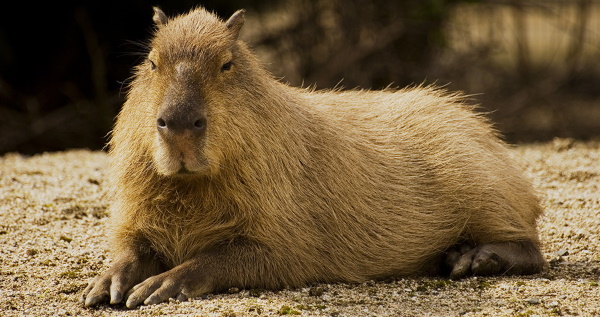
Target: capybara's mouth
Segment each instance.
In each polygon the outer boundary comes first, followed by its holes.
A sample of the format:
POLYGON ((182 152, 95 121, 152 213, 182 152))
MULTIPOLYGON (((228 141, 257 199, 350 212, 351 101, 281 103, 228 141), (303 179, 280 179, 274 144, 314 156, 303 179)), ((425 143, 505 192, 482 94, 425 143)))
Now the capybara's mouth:
POLYGON ((174 176, 186 176, 195 175, 200 173, 204 170, 204 166, 194 158, 190 158, 185 156, 186 155, 181 155, 180 159, 174 159, 173 166, 168 174, 174 176))
POLYGON ((206 172, 208 168, 208 162, 199 151, 192 149, 186 149, 176 148, 167 144, 162 144, 157 149, 154 158, 155 163, 158 173, 165 176, 192 175, 202 174, 206 172))
POLYGON ((175 174, 175 175, 181 176, 194 174, 195 173, 186 168, 185 164, 182 161, 181 167, 175 174))

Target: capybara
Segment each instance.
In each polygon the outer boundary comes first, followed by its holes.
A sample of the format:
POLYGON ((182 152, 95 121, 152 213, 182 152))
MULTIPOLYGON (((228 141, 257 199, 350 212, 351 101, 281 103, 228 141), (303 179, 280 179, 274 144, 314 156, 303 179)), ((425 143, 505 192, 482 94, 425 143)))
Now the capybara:
POLYGON ((179 300, 234 288, 280 289, 320 282, 357 282, 383 278, 446 273, 452 278, 476 275, 537 273, 544 267, 535 222, 542 211, 533 189, 488 121, 458 94, 451 94, 434 87, 419 86, 405 89, 328 91, 291 87, 273 78, 238 36, 244 21, 244 11, 238 11, 225 22, 200 7, 172 20, 155 7, 156 33, 151 41, 147 58, 136 69, 126 102, 118 117, 110 142, 114 199, 111 207, 112 267, 90 283, 81 296, 86 307, 102 302, 118 303, 125 300, 127 308, 157 303, 173 298, 179 300))

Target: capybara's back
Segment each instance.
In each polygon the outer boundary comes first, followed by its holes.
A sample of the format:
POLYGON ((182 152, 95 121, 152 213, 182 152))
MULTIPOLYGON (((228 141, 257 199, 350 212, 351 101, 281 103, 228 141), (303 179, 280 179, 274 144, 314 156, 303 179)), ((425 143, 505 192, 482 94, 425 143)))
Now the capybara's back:
POLYGON ((447 274, 456 279, 473 274, 530 274, 542 270, 544 261, 539 250, 535 219, 542 213, 531 185, 510 157, 510 152, 481 114, 474 112, 461 96, 430 87, 377 91, 315 91, 290 87, 271 78, 237 36, 245 18, 241 10, 225 22, 200 8, 170 21, 159 8, 153 16, 158 28, 146 61, 139 66, 111 140, 115 201, 112 207, 114 266, 91 283, 82 295, 86 306, 105 301, 118 304, 127 295, 127 307, 160 302, 172 298, 182 299, 231 288, 268 288, 295 287, 314 282, 358 282, 371 279, 422 274, 447 274))

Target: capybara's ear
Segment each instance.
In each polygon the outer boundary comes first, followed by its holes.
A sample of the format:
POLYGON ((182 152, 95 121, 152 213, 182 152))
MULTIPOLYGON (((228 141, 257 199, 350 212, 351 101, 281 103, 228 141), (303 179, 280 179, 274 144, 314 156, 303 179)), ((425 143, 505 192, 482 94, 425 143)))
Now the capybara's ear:
POLYGON ((154 8, 153 6, 154 13, 153 20, 156 25, 159 26, 166 24, 168 19, 166 15, 159 7, 155 6, 154 8))
POLYGON ((226 21, 226 25, 228 29, 232 32, 236 39, 239 35, 240 29, 241 29, 245 21, 245 11, 246 10, 242 9, 237 11, 226 21))

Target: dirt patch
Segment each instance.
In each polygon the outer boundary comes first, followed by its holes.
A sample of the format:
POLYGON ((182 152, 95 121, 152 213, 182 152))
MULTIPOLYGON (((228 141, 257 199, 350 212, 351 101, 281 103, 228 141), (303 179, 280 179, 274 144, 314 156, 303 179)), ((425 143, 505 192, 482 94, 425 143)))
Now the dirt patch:
POLYGON ((214 294, 182 303, 174 302, 145 307, 130 311, 121 306, 101 306, 87 310, 78 303, 81 291, 90 279, 109 267, 106 239, 107 207, 110 202, 106 194, 106 178, 107 158, 104 153, 79 150, 26 157, 16 154, 8 154, 0 158, 0 315, 7 316, 35 315, 126 316, 177 314, 211 316, 321 315, 330 316, 477 316, 600 315, 600 142, 581 142, 565 139, 558 139, 550 143, 517 146, 514 150, 515 156, 524 163, 540 194, 546 213, 539 223, 544 254, 550 265, 546 272, 528 277, 470 278, 458 281, 436 278, 411 278, 355 284, 325 284, 278 292, 232 289, 228 294, 214 294))

